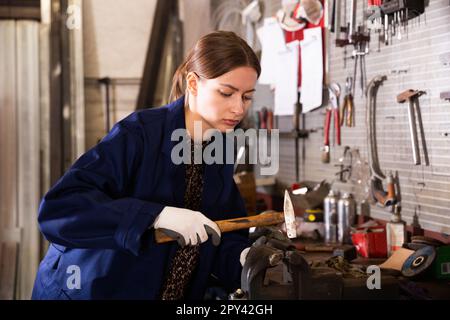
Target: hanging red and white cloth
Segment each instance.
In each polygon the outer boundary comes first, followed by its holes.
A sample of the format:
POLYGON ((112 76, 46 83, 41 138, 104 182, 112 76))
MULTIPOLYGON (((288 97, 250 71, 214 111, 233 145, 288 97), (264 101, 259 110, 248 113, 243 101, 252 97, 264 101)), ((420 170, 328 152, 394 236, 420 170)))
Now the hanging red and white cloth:
MULTIPOLYGON (((304 38, 304 30, 306 29, 320 27, 322 28, 322 41, 323 57, 325 57, 325 50, 324 52, 325 44, 325 35, 324 6, 325 0, 310 0, 294 1, 288 0, 290 1, 283 1, 283 8, 278 11, 277 16, 279 23, 284 31, 286 44, 295 40, 302 41, 304 38), (313 9, 305 9, 307 3, 313 9), (320 7, 314 4, 320 3, 320 7), (308 12, 310 15, 308 19, 307 18, 308 12)), ((301 84, 301 57, 300 55, 299 71, 299 75, 298 79, 300 88, 301 84)), ((323 59, 323 64, 325 68, 325 59, 323 59)))

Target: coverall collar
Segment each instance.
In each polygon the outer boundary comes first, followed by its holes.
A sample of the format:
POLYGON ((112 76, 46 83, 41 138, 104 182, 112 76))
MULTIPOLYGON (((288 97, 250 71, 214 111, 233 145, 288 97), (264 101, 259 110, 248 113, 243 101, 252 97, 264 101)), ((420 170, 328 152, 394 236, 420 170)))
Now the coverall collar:
MULTIPOLYGON (((182 97, 168 105, 168 111, 166 119, 165 128, 163 139, 163 146, 162 151, 170 167, 170 176, 173 181, 178 181, 173 187, 173 197, 177 205, 183 207, 184 205, 185 181, 185 166, 182 164, 176 166, 171 159, 171 154, 172 148, 179 142, 175 141, 171 141, 172 132, 176 129, 181 128, 186 128, 185 124, 184 101, 184 95, 182 97)), ((222 164, 205 165, 203 178, 204 180, 202 199, 202 208, 213 206, 216 202, 223 189, 223 170, 226 166, 222 164)))

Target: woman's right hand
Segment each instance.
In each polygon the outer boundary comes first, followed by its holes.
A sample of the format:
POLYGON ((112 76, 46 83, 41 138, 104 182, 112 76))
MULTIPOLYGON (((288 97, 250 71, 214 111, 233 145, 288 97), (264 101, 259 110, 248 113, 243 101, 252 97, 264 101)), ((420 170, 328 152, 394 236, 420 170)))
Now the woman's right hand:
POLYGON ((212 238, 213 244, 217 246, 220 242, 221 236, 220 230, 216 223, 209 219, 200 212, 182 208, 166 206, 156 218, 153 227, 156 229, 160 229, 169 236, 176 239, 181 246, 189 245, 193 246, 208 240, 208 233, 212 238))

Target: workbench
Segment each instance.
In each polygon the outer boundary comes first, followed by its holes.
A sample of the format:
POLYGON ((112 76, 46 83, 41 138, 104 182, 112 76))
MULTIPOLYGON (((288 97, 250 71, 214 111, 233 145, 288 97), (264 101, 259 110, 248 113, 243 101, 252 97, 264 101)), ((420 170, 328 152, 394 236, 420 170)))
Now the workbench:
MULTIPOLYGON (((450 300, 450 280, 444 280, 427 279, 417 280, 413 280, 402 277, 400 273, 393 270, 382 270, 382 291, 383 289, 383 283, 388 283, 390 288, 386 294, 380 293, 376 299, 421 300, 450 300), (392 290, 397 290, 395 295, 392 290)), ((276 297, 277 288, 281 288, 280 285, 284 281, 283 268, 283 263, 272 268, 267 269, 266 277, 263 283, 272 288, 272 291, 276 297)), ((302 255, 308 263, 325 261, 332 257, 332 252, 302 252, 302 255)), ((352 264, 361 265, 366 267, 372 265, 379 265, 387 259, 372 259, 359 257, 351 262, 352 264)), ((355 299, 369 299, 367 295, 368 287, 363 287, 361 280, 352 282, 347 280, 347 286, 353 286, 353 290, 358 286, 362 287, 358 291, 362 295, 355 299)), ((298 246, 300 242, 298 239, 293 241, 298 246)))

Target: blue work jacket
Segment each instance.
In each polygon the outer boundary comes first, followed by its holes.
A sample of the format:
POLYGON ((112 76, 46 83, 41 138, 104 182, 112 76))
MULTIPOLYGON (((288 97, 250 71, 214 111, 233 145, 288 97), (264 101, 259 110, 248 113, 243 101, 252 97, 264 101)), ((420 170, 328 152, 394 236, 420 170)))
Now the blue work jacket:
MULTIPOLYGON (((32 295, 32 299, 158 299, 161 287, 178 246, 177 242, 157 244, 154 238, 154 229, 149 228, 165 206, 184 207, 185 179, 185 164, 176 165, 171 160, 171 150, 177 142, 171 140, 171 133, 178 128, 185 128, 184 101, 183 97, 168 105, 135 112, 116 124, 110 132, 94 147, 81 156, 45 195, 40 203, 38 220, 41 232, 51 244, 39 267, 32 295)), ((241 268, 239 257, 242 250, 249 245, 248 230, 223 233, 220 245, 214 246, 211 239, 200 245, 200 255, 199 262, 186 295, 185 299, 203 299, 211 275, 215 276, 229 291, 239 287, 241 268)), ((212 221, 246 216, 244 203, 234 182, 232 164, 205 164, 201 212, 212 221)))

